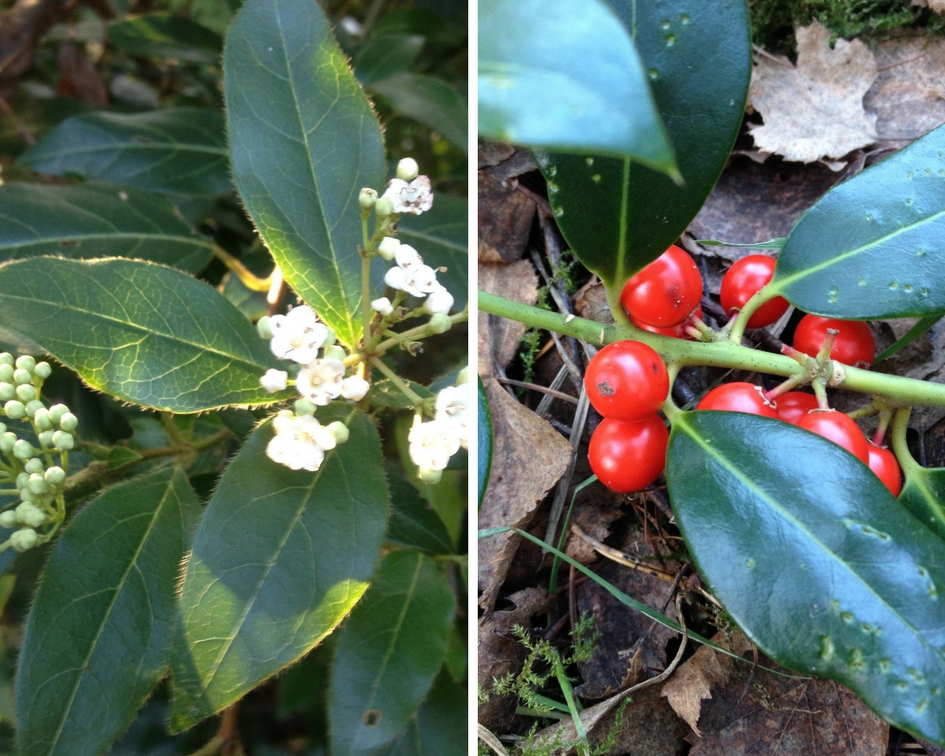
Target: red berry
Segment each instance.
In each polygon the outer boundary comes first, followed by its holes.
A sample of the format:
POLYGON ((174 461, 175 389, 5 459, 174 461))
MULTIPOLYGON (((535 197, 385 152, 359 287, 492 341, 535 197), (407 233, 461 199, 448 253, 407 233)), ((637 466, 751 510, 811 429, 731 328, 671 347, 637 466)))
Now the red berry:
POLYGON ((591 404, 603 417, 628 421, 635 421, 656 413, 667 397, 669 390, 669 378, 665 365, 657 352, 642 342, 627 340, 605 346, 589 362, 585 376, 585 387, 591 404))
POLYGON ((778 412, 777 405, 765 399, 759 386, 745 382, 733 382, 718 386, 708 392, 697 405, 696 410, 718 410, 760 415, 774 419, 778 419, 778 412))
POLYGON ((813 357, 817 355, 825 339, 827 328, 839 330, 830 354, 831 358, 848 365, 859 367, 870 367, 875 355, 875 344, 873 336, 867 324, 861 321, 849 321, 827 318, 808 314, 803 317, 796 327, 794 338, 794 348, 813 357))
POLYGON ((665 425, 658 415, 654 414, 635 423, 605 418, 595 431, 589 445, 588 456, 592 470, 601 482, 615 492, 626 493, 639 490, 653 483, 663 472, 669 435, 665 425))
POLYGON ((895 498, 899 494, 902 484, 902 474, 895 456, 891 450, 885 447, 879 447, 870 442, 868 446, 869 460, 869 467, 886 486, 895 498))
POLYGON ((665 253, 630 279, 622 290, 621 301, 630 316, 639 322, 658 327, 669 327, 682 323, 700 303, 702 294, 702 278, 696 263, 688 253, 676 246, 671 246, 665 253))
POLYGON ((818 409, 819 405, 816 397, 811 393, 799 392, 788 392, 778 397, 777 398, 778 415, 781 420, 795 425, 811 410, 818 409))
POLYGON ((869 444, 862 432, 855 422, 845 414, 834 410, 815 410, 810 412, 798 422, 797 426, 818 434, 841 446, 853 454, 865 464, 869 464, 869 444))
POLYGON ((632 322, 638 327, 646 331, 666 336, 687 340, 695 340, 685 329, 693 320, 697 318, 701 320, 703 316, 703 312, 701 304, 686 320, 679 324, 669 327, 662 327, 652 326, 639 321, 631 316, 632 322))
MULTIPOLYGON (((723 309, 730 317, 734 317, 734 313, 742 309, 747 301, 770 281, 773 276, 776 262, 773 258, 755 253, 739 259, 726 272, 721 283, 720 298, 723 309)), ((780 296, 770 300, 757 309, 748 320, 747 328, 760 328, 770 325, 779 319, 787 310, 790 305, 788 301, 780 296)))

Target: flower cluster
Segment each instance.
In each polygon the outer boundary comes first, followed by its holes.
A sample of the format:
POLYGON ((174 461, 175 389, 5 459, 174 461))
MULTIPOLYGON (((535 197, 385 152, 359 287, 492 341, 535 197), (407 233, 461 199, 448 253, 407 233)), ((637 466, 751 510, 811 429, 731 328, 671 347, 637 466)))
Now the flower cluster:
POLYGON ((40 398, 43 383, 51 374, 51 366, 26 355, 16 358, 5 352, 0 354, 0 400, 3 404, 2 413, 12 424, 0 423, 0 452, 6 460, 0 462, 0 486, 13 485, 8 489, 0 489, 0 494, 15 495, 20 503, 0 513, 0 526, 14 530, 6 544, 19 551, 25 551, 47 541, 65 515, 62 492, 68 469, 68 451, 74 447, 78 419, 65 404, 55 404, 47 408, 40 398), (37 530, 45 526, 52 526, 48 533, 42 534, 37 530), (23 434, 27 423, 32 432, 23 434), (58 454, 60 465, 52 464, 58 454))
POLYGON ((420 415, 416 415, 408 437, 410 458, 418 467, 418 474, 421 479, 429 483, 438 482, 451 457, 461 448, 468 448, 469 437, 468 420, 469 391, 466 379, 467 371, 463 370, 456 385, 447 387, 439 392, 436 399, 434 419, 424 422, 420 415))

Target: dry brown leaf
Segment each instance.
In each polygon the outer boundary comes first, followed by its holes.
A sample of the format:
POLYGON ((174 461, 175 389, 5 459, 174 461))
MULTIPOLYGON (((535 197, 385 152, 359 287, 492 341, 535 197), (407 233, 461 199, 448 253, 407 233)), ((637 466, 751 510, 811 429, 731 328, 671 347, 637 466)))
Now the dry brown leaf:
POLYGON ((532 199, 481 170, 478 175, 478 258, 480 262, 499 262, 510 263, 520 259, 524 253, 537 207, 532 199))
MULTIPOLYGON (((483 529, 506 526, 525 527, 531 519, 537 505, 568 469, 572 452, 570 444, 545 421, 511 397, 494 379, 488 378, 483 380, 490 404, 494 434, 494 442, 491 473, 478 524, 483 529)), ((506 533, 479 540, 478 546, 478 577, 481 594, 480 604, 489 614, 521 538, 506 533)))
MULTIPOLYGON (((502 371, 508 366, 518 349, 520 340, 527 327, 516 321, 490 316, 484 312, 478 312, 478 374, 484 377, 493 375, 493 359, 502 371)), ((479 289, 515 301, 532 305, 536 303, 538 294, 538 277, 530 261, 522 260, 510 265, 481 263, 478 267, 479 289)))
POLYGON ((877 65, 870 50, 860 41, 838 40, 832 50, 829 45, 831 32, 816 20, 811 26, 796 28, 798 60, 796 67, 785 58, 757 56, 749 94, 750 105, 763 115, 764 125, 749 127, 757 147, 766 152, 779 154, 792 161, 812 162, 825 157, 838 158, 876 141, 876 117, 863 109, 863 98, 877 77, 877 65))

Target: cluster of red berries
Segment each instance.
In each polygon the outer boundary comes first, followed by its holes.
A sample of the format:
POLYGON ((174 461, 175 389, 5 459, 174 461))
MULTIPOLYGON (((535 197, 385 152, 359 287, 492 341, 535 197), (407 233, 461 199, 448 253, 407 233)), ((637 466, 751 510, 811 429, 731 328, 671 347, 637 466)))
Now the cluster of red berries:
MULTIPOLYGON (((640 342, 624 341, 605 346, 589 363, 584 382, 590 403, 604 418, 591 438, 588 457, 593 471, 606 486, 619 493, 639 490, 654 482, 663 473, 668 437, 667 427, 657 413, 669 394, 669 378, 664 362, 652 348, 640 342)), ((798 391, 784 393, 774 401, 754 383, 735 382, 718 386, 707 393, 695 409, 731 411, 756 414, 788 422, 825 437, 850 451, 873 470, 895 497, 901 488, 901 473, 892 451, 868 441, 853 419, 838 411, 821 409, 815 395, 798 391)), ((646 330, 680 338, 692 337, 694 319, 701 319, 702 277, 695 262, 684 250, 674 246, 626 283, 620 299, 634 324, 646 330)), ((835 332, 829 358, 851 365, 868 368, 875 355, 875 343, 866 323, 825 318, 807 314, 802 318, 795 331, 794 348, 807 355, 817 356, 830 332, 835 332)), ((731 316, 741 309, 772 278, 776 260, 763 255, 749 255, 734 263, 724 276, 720 292, 722 308, 731 316)), ((746 324, 751 328, 765 327, 777 321, 788 309, 789 303, 778 296, 757 309, 746 324)))

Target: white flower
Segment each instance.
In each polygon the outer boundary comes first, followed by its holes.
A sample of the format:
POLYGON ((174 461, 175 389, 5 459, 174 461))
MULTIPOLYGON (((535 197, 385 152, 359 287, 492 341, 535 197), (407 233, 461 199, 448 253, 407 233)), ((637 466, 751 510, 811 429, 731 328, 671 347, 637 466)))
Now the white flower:
POLYGON ((266 455, 274 461, 295 470, 317 471, 324 459, 326 451, 335 447, 335 436, 311 416, 295 416, 290 411, 277 416, 272 423, 275 434, 268 444, 266 450, 266 455))
POLYGON ((399 161, 397 166, 396 173, 397 178, 408 182, 417 178, 419 171, 419 167, 416 161, 412 158, 404 158, 399 161))
POLYGON ((372 301, 371 304, 372 309, 386 317, 393 313, 393 309, 392 304, 387 297, 382 297, 372 301))
POLYGON ((405 244, 400 244, 395 254, 396 265, 388 270, 385 276, 385 283, 392 288, 404 291, 416 297, 423 297, 443 286, 436 281, 436 273, 430 266, 423 264, 423 259, 412 246, 405 244))
POLYGON ((436 419, 428 422, 419 422, 417 417, 408 435, 410 459, 422 470, 443 470, 447 465, 451 456, 459 450, 461 443, 456 431, 454 423, 450 421, 436 419))
POLYGON ((468 424, 468 412, 469 398, 468 383, 458 386, 450 386, 443 389, 438 393, 435 406, 436 412, 435 416, 436 420, 454 424, 454 431, 463 448, 468 448, 469 435, 468 424))
POLYGON ((358 401, 364 397, 370 388, 370 384, 362 377, 355 375, 344 379, 342 383, 341 396, 347 399, 358 401))
POLYGON ((279 359, 290 359, 300 364, 308 364, 316 358, 318 351, 328 336, 328 329, 326 325, 317 321, 315 312, 308 306, 303 305, 294 308, 285 315, 275 315, 270 318, 269 325, 273 335, 270 345, 272 351, 279 359))
POLYGON ((399 178, 391 179, 383 196, 389 199, 392 203, 394 213, 400 214, 404 213, 419 214, 431 208, 433 200, 430 179, 424 175, 419 175, 409 183, 399 178))
POLYGON ((269 369, 260 379, 260 383, 268 393, 275 393, 284 390, 287 386, 287 380, 288 376, 287 372, 273 369, 269 369))
POLYGON ((454 298, 441 284, 439 287, 430 293, 424 302, 423 309, 428 313, 432 315, 439 314, 447 315, 454 304, 454 298))
POLYGON ((296 380, 296 387, 301 395, 319 406, 326 405, 341 394, 345 369, 343 361, 333 358, 315 359, 311 363, 301 370, 296 380))

